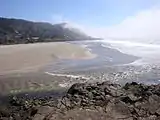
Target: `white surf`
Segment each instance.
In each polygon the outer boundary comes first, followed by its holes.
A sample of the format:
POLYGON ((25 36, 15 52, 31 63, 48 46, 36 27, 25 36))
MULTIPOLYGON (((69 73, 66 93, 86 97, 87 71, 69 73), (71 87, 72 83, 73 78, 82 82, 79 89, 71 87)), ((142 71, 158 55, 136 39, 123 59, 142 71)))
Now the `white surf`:
POLYGON ((97 42, 102 42, 102 46, 105 47, 111 47, 120 51, 120 52, 136 56, 140 57, 142 58, 138 60, 131 64, 139 65, 144 64, 155 64, 160 63, 160 44, 156 44, 144 43, 129 41, 113 40, 109 40, 109 39, 107 40, 99 41, 97 42), (109 43, 111 46, 106 45, 106 43, 109 43))

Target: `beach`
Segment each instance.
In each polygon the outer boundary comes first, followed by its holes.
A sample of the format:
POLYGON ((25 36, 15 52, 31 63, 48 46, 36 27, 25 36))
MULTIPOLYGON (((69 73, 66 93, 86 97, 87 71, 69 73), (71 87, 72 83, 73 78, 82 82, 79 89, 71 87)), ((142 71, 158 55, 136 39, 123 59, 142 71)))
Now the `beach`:
MULTIPOLYGON (((114 108, 126 111, 125 106, 128 106, 128 99, 124 98, 131 98, 131 102, 140 98, 133 94, 136 90, 138 93, 142 92, 142 99, 148 92, 152 92, 154 95, 149 98, 154 99, 156 94, 159 94, 160 74, 160 66, 157 64, 139 64, 134 64, 142 58, 132 55, 123 53, 113 48, 108 44, 104 46, 104 45, 98 42, 94 43, 79 42, 81 43, 69 42, 71 43, 44 43, 21 45, 17 45, 1 46, 0 57, 0 78, 0 106, 1 104, 0 112, 5 115, 3 117, 13 116, 13 119, 20 115, 19 119, 23 118, 25 119, 29 117, 35 120, 47 117, 48 118, 58 119, 61 119, 63 115, 65 118, 70 117, 78 118, 80 117, 75 115, 79 114, 85 118, 87 118, 86 112, 95 118, 95 112, 100 111, 101 115, 106 117, 106 112, 102 111, 103 108, 114 108), (108 98, 116 101, 111 104, 113 106, 104 105, 108 100, 108 98), (131 94, 128 88, 125 93, 123 89, 124 89, 129 87, 131 87, 131 94), (120 100, 117 107, 117 97, 120 100), (86 110, 85 105, 89 105, 86 110), (88 112, 88 108, 93 110, 88 112), (129 91, 130 94, 124 94, 129 91), (67 111, 63 114, 64 109, 67 111), (33 117, 31 113, 35 113, 33 117), (103 89, 108 91, 103 92, 103 89), (101 106, 96 106, 100 103, 101 106), (132 90, 135 85, 135 89, 132 90), (7 116, 5 116, 7 112, 7 116)), ((116 112, 113 116, 117 118, 120 112, 116 112)), ((112 115, 114 110, 107 114, 112 117, 112 115)), ((160 102, 157 102, 155 105, 158 106, 160 102)), ((139 106, 143 105, 142 100, 139 106)), ((146 102, 148 105, 148 100, 146 102)))
POLYGON ((0 81, 1 85, 0 88, 1 94, 6 94, 10 93, 14 94, 24 92, 31 91, 29 92, 38 91, 42 91, 55 89, 68 88, 73 84, 77 82, 85 82, 89 80, 93 76, 88 72, 94 73, 101 70, 108 69, 106 66, 111 65, 115 65, 120 64, 134 62, 137 58, 133 56, 123 54, 116 50, 103 48, 100 44, 86 44, 88 45, 92 45, 87 47, 83 42, 77 43, 55 42, 57 43, 42 43, 30 44, 8 45, 4 45, 0 46, 0 81), (117 56, 122 55, 121 60, 118 61, 117 56), (90 77, 84 77, 88 75, 90 77))
POLYGON ((54 64, 62 59, 69 60, 83 60, 92 59, 96 56, 89 51, 88 49, 81 46, 69 43, 61 42, 62 43, 55 42, 57 43, 44 43, 28 44, 10 45, 6 45, 0 46, 0 84, 1 82, 0 90, 0 94, 14 94, 29 91, 31 92, 38 91, 57 89, 61 88, 59 84, 63 81, 69 81, 70 77, 60 76, 56 76, 47 74, 44 69, 46 65, 54 64))
POLYGON ((105 45, 100 42, 68 42, 70 43, 63 42, 59 43, 47 43, 25 44, 2 46, 0 46, 0 84, 0 94, 16 94, 26 92, 32 92, 45 91, 66 89, 75 83, 84 82, 110 81, 118 83, 123 84, 134 81, 139 82, 146 84, 156 84, 160 83, 159 79, 160 77, 160 69, 159 65, 138 65, 132 64, 142 59, 139 57, 123 53, 111 47, 110 44, 105 44, 105 45))
POLYGON ((44 66, 52 62, 52 63, 58 60, 59 59, 88 59, 93 58, 96 56, 92 54, 88 51, 88 50, 77 45, 75 45, 68 43, 38 43, 34 44, 28 44, 10 45, 4 45, 0 46, 0 73, 1 75, 11 73, 24 72, 28 71, 28 72, 32 70, 33 71, 39 69, 44 66))

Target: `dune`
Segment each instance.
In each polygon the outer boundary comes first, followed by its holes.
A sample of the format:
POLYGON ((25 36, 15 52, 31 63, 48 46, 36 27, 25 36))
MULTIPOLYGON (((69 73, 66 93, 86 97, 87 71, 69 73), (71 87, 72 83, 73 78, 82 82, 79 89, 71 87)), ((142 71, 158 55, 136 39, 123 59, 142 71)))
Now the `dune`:
POLYGON ((90 59, 96 56, 94 55, 87 50, 88 49, 77 45, 63 42, 59 43, 44 43, 28 44, 10 45, 4 45, 0 46, 0 74, 12 73, 17 72, 24 72, 34 70, 36 70, 46 65, 59 59, 90 59))

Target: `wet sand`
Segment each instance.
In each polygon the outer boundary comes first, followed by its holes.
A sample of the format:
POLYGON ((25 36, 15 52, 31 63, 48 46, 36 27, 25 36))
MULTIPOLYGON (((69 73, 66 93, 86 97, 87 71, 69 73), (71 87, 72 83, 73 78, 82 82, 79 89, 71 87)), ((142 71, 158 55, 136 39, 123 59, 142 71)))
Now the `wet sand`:
POLYGON ((8 45, 0 46, 0 95, 2 95, 10 93, 15 94, 23 92, 33 92, 42 91, 57 90, 62 89, 61 84, 62 82, 62 84, 66 81, 70 81, 71 78, 66 76, 58 76, 48 75, 43 69, 43 67, 47 65, 47 64, 54 63, 60 60, 61 59, 69 60, 70 59, 74 60, 79 59, 83 59, 83 60, 87 59, 91 59, 95 57, 95 55, 91 53, 88 49, 80 46, 69 43, 39 43, 35 44, 30 44, 12 45, 8 45))
POLYGON ((58 43, 50 44, 35 44, 31 45, 1 46, 0 56, 3 58, 0 58, 0 63, 3 67, 0 70, 0 100, 1 108, 7 104, 7 106, 11 97, 16 96, 20 98, 29 99, 37 99, 42 100, 46 99, 48 100, 52 97, 55 101, 63 96, 66 92, 69 87, 75 83, 85 82, 102 82, 107 80, 111 81, 115 83, 125 84, 127 82, 131 82, 133 81, 150 84, 156 84, 160 83, 160 68, 158 65, 154 66, 139 66, 123 65, 129 63, 130 63, 138 59, 137 57, 125 54, 113 49, 107 48, 103 48, 102 46, 98 45, 89 48, 94 48, 90 51, 88 51, 88 48, 82 48, 77 45, 73 45, 68 43, 58 43), (50 67, 53 69, 37 69, 43 66, 51 62, 50 67), (95 54, 97 55, 95 59, 95 54), (16 56, 18 58, 13 58, 16 56))
POLYGON ((34 92, 41 91, 58 90, 62 88, 58 85, 61 83, 65 81, 69 81, 69 78, 65 77, 53 76, 51 76, 42 72, 39 71, 37 72, 19 73, 3 75, 0 75, 0 95, 4 95, 9 93, 14 94, 26 92, 34 92))
POLYGON ((37 43, 35 44, 30 44, 12 45, 6 45, 0 46, 0 73, 1 75, 4 74, 22 72, 26 72, 34 71, 48 64, 49 63, 56 61, 59 59, 90 59, 96 56, 92 54, 87 50, 88 49, 79 46, 68 43, 37 43))
POLYGON ((69 43, 42 43, 22 45, 18 45, 0 46, 0 67, 0 94, 6 94, 10 93, 15 94, 28 91, 33 92, 40 91, 57 90, 69 87, 73 84, 79 82, 84 82, 97 80, 101 79, 101 74, 97 74, 98 78, 93 75, 95 72, 102 71, 101 73, 106 72, 105 74, 109 74, 106 70, 111 71, 108 65, 112 66, 114 65, 133 62, 133 61, 137 60, 137 57, 124 54, 116 50, 108 48, 102 47, 100 43, 88 44, 87 47, 82 46, 85 45, 81 42, 83 45, 79 44, 69 43))

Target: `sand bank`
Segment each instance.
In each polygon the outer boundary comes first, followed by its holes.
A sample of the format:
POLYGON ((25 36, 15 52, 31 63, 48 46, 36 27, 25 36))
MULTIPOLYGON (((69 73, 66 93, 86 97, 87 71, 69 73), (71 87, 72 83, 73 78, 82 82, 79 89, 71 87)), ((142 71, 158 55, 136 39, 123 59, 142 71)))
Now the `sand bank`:
POLYGON ((59 59, 90 59, 95 57, 95 55, 91 54, 87 49, 77 45, 75 45, 68 43, 38 43, 34 44, 28 44, 10 45, 4 45, 0 46, 0 74, 4 74, 8 73, 29 71, 31 70, 35 70, 47 64, 55 61, 59 59))

